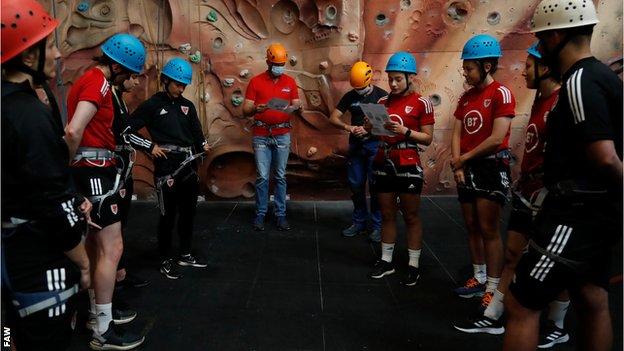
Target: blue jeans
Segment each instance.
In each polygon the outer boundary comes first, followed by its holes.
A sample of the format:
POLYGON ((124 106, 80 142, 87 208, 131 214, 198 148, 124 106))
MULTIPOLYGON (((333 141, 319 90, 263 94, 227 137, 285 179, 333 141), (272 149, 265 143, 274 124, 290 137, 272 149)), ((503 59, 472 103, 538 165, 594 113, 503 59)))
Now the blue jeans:
POLYGON ((268 208, 270 171, 273 170, 275 181, 275 192, 274 196, 275 208, 275 215, 279 217, 286 215, 286 192, 287 188, 286 177, 286 168, 290 150, 290 133, 281 135, 264 137, 260 136, 254 136, 252 140, 256 164, 257 176, 255 184, 256 190, 256 216, 262 216, 266 215, 268 208))
MULTIPOLYGON (((352 216, 352 222, 365 229, 369 214, 366 201, 366 184, 372 177, 372 165, 378 146, 378 140, 369 140, 362 143, 350 143, 348 156, 347 167, 348 184, 352 192, 352 198, 354 209, 352 216)), ((381 229, 381 215, 376 194, 371 193, 370 202, 370 217, 373 229, 381 229)))

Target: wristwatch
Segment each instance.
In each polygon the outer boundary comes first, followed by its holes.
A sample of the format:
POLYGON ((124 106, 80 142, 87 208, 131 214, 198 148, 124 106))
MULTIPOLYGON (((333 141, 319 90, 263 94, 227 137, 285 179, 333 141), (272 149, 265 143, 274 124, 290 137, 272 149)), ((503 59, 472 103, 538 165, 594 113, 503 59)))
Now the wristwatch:
POLYGON ((406 132, 404 134, 405 137, 410 137, 410 136, 412 132, 412 130, 408 128, 406 132))

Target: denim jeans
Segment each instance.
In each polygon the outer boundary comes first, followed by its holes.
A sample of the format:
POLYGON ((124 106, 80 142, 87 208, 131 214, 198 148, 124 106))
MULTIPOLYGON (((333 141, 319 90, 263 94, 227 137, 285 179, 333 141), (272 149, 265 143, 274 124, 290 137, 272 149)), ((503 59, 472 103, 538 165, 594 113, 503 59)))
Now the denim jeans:
POLYGON ((286 175, 286 168, 290 151, 290 133, 273 136, 254 136, 252 140, 255 158, 257 175, 255 184, 256 190, 256 216, 265 216, 268 210, 269 188, 269 181, 272 169, 275 180, 275 192, 274 196, 275 208, 275 215, 279 217, 286 215, 286 192, 287 188, 286 175))
MULTIPOLYGON (((365 229, 369 214, 366 201, 366 183, 371 180, 372 174, 372 165, 374 157, 377 152, 378 144, 377 140, 370 140, 363 142, 350 143, 347 164, 347 178, 349 186, 352 192, 352 199, 354 207, 352 218, 352 223, 365 229)), ((381 225, 381 215, 377 199, 376 194, 371 193, 370 202, 370 218, 373 229, 380 229, 381 225)))

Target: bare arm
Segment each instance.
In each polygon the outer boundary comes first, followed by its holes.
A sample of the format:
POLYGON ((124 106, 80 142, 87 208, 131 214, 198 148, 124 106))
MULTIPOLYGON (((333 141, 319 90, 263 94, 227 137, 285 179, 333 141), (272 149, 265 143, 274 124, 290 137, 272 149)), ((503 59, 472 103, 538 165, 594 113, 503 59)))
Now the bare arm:
POLYGON ((69 149, 69 155, 70 163, 74 157, 82 139, 84 131, 86 127, 96 113, 97 111, 97 106, 91 102, 85 101, 80 101, 77 106, 76 110, 70 123, 65 127, 65 139, 69 149))
POLYGON ((615 146, 612 140, 598 140, 587 145, 586 152, 587 158, 595 169, 605 182, 609 190, 616 191, 620 195, 622 191, 623 173, 623 167, 622 162, 619 158, 615 149, 615 146))
POLYGON ((465 179, 464 172, 462 168, 458 168, 454 166, 456 162, 460 157, 461 147, 460 149, 461 133, 461 129, 463 125, 463 120, 455 119, 453 126, 451 146, 452 156, 451 160, 451 165, 454 170, 454 178, 457 184, 465 184, 465 179))
POLYGON ((329 120, 329 121, 332 125, 338 129, 344 130, 350 132, 349 125, 345 123, 340 119, 343 115, 343 113, 338 109, 334 109, 330 115, 329 120))
MULTIPOLYGON (((427 125, 421 127, 421 131, 419 132, 412 130, 410 135, 408 139, 422 145, 428 145, 432 142, 433 136, 433 125, 427 125)), ((408 128, 394 121, 389 121, 385 126, 386 129, 392 132, 400 135, 404 135, 408 130, 408 128)))
POLYGON ((475 148, 460 156, 463 162, 481 157, 490 155, 496 152, 502 143, 509 130, 512 118, 507 117, 499 117, 494 120, 492 134, 475 148))

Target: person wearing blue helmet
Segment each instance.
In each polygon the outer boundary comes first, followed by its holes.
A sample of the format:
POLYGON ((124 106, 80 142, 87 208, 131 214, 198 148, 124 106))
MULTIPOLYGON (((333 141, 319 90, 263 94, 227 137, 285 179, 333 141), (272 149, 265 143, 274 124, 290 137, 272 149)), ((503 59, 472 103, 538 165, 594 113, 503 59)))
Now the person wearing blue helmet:
POLYGON ((406 225, 407 244, 409 260, 406 274, 402 280, 404 286, 415 286, 420 276, 419 260, 422 247, 422 225, 419 214, 420 196, 424 181, 424 174, 419 153, 419 145, 429 145, 433 140, 434 118, 433 105, 429 99, 416 93, 414 81, 417 73, 417 63, 412 54, 405 52, 398 52, 391 56, 386 66, 390 89, 390 94, 379 101, 388 110, 389 120, 385 127, 389 133, 380 136, 379 146, 373 162, 373 178, 371 182, 371 192, 377 195, 382 218, 381 231, 381 256, 369 274, 371 279, 379 279, 396 271, 392 261, 397 234, 397 200, 400 204, 400 208, 406 225))
MULTIPOLYGON (((505 251, 505 263, 498 288, 494 292, 493 299, 485 310, 484 316, 497 320, 502 316, 504 310, 503 299, 507 292, 517 264, 523 252, 527 247, 530 234, 533 212, 540 205, 539 201, 543 198, 540 194, 543 188, 543 158, 546 136, 546 124, 548 116, 557 102, 560 85, 559 79, 554 75, 543 61, 536 42, 527 49, 528 54, 523 73, 527 88, 537 90, 531 113, 526 129, 525 148, 521 163, 521 174, 512 192, 512 208, 507 229, 507 239, 505 251)), ((539 348, 547 348, 559 343, 566 342, 570 337, 563 328, 564 320, 569 304, 569 298, 565 292, 549 304, 548 322, 540 333, 539 348)))
POLYGON ((210 149, 202 130, 201 124, 194 103, 182 96, 187 85, 191 84, 193 72, 191 65, 187 60, 176 57, 169 60, 162 69, 160 78, 163 85, 163 91, 156 93, 139 105, 129 118, 130 130, 136 132, 145 126, 152 137, 148 149, 154 158, 154 174, 160 209, 160 214, 157 231, 159 252, 161 261, 160 271, 167 279, 176 279, 180 278, 176 265, 203 268, 208 265, 192 254, 192 242, 193 226, 199 189, 199 177, 197 173, 197 164, 194 160, 203 153, 207 153, 210 149), (175 259, 171 252, 172 233, 177 218, 178 218, 179 254, 175 259))
POLYGON ((68 123, 65 129, 65 139, 68 145, 73 179, 79 192, 93 203, 94 209, 92 218, 98 229, 89 233, 86 242, 93 270, 92 277, 94 289, 89 290, 90 302, 90 316, 88 325, 93 329, 92 348, 101 349, 114 349, 122 346, 128 349, 136 347, 144 341, 144 337, 112 328, 113 324, 127 323, 136 317, 136 312, 130 311, 112 310, 112 297, 115 285, 117 268, 123 249, 120 220, 119 201, 120 173, 116 167, 117 161, 114 154, 116 145, 114 133, 111 127, 114 119, 111 85, 120 84, 132 74, 141 73, 145 60, 145 48, 139 39, 129 34, 114 34, 101 47, 102 55, 95 58, 96 65, 84 73, 73 85, 67 97, 68 115, 68 123))
MULTIPOLYGON (((504 254, 500 231, 500 220, 504 204, 507 200, 511 181, 509 164, 510 158, 509 145, 510 125, 515 113, 515 99, 510 89, 496 81, 492 76, 495 72, 502 53, 497 39, 487 34, 480 34, 469 39, 464 46, 461 56, 463 63, 463 75, 470 88, 461 96, 454 114, 455 118, 452 137, 452 165, 458 192, 458 197, 467 229, 474 275, 468 279, 464 285, 454 290, 456 294, 464 298, 482 296, 479 312, 489 304, 498 285, 503 265, 504 254)), ((494 321, 478 331, 482 332, 498 334, 505 332, 501 322, 494 321)), ((476 322, 472 319, 465 323, 454 324, 457 329, 467 332, 476 322)), ((483 318, 481 311, 478 318, 483 318)))
POLYGON ((542 0, 536 7, 531 22, 531 30, 540 41, 539 50, 542 58, 554 74, 561 77, 559 100, 548 116, 543 163, 543 182, 547 191, 541 206, 535 213, 530 244, 517 265, 513 281, 505 298, 505 309, 507 313, 506 332, 503 345, 504 350, 534 350, 539 342, 540 312, 564 290, 568 291, 578 316, 578 334, 576 340, 579 350, 605 351, 613 349, 613 329, 609 304, 610 279, 613 273, 611 260, 613 247, 620 245, 622 239, 623 145, 623 81, 606 65, 593 56, 591 48, 594 26, 599 22, 593 0, 542 0))

